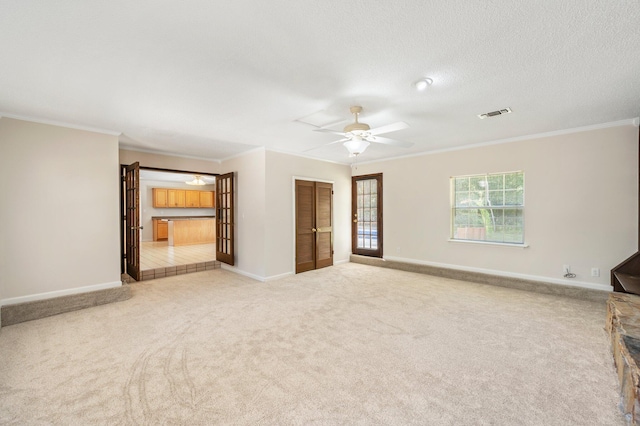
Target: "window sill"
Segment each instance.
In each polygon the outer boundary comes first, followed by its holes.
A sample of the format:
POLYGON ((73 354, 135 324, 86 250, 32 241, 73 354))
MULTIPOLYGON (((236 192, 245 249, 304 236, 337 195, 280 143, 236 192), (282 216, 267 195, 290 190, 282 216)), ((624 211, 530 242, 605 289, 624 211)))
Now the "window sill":
POLYGON ((494 242, 482 241, 470 240, 452 239, 448 239, 449 242, 469 244, 487 245, 498 246, 514 247, 519 248, 527 248, 530 246, 526 243, 506 243, 494 242))

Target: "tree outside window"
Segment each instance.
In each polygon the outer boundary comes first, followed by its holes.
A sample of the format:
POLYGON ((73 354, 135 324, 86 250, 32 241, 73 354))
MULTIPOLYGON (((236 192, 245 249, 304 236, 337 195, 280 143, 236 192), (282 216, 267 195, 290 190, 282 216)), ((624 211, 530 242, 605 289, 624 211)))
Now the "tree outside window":
POLYGON ((452 239, 491 242, 524 244, 524 175, 522 171, 514 172, 451 177, 452 193, 452 226, 451 233, 452 239))

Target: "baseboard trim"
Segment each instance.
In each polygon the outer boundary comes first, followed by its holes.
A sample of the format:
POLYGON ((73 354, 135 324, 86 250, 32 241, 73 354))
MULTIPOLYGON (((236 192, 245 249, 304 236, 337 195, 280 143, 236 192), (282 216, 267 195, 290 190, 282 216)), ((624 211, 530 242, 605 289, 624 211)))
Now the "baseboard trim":
POLYGON ((99 284, 55 291, 11 298, 0 300, 0 306, 10 305, 41 300, 45 300, 58 297, 85 293, 93 291, 120 287, 123 283, 120 281, 116 281, 99 284))
POLYGON ((549 294, 565 296, 579 299, 606 302, 611 289, 601 285, 586 283, 555 283, 550 280, 535 279, 531 277, 495 271, 464 269, 450 265, 445 267, 439 264, 395 258, 378 258, 355 255, 351 255, 350 262, 419 273, 453 279, 516 289, 521 290, 549 294))
POLYGON ((265 282, 266 278, 244 271, 234 266, 231 266, 224 263, 221 264, 221 269, 236 273, 247 277, 261 282, 265 282))
MULTIPOLYGON (((291 271, 276 275, 265 277, 260 276, 250 273, 241 270, 236 267, 227 265, 223 263, 221 268, 247 277, 261 282, 268 282, 284 278, 290 276, 295 275, 295 272, 291 271)), ((342 260, 334 261, 334 265, 337 265, 347 263, 351 260, 347 259, 344 259, 342 260)))
POLYGON ((120 283, 120 286, 115 287, 55 297, 42 300, 36 300, 6 305, 0 307, 0 326, 5 327, 23 322, 42 318, 68 312, 115 302, 127 300, 132 297, 130 285, 120 283))
POLYGON ((264 282, 267 282, 276 280, 291 276, 295 274, 292 272, 287 272, 285 273, 284 273, 267 277, 264 280, 264 282))
POLYGON ((483 274, 511 278, 515 278, 530 281, 555 284, 565 286, 575 287, 611 292, 612 286, 595 283, 591 283, 569 279, 556 279, 548 277, 543 277, 532 275, 507 272, 482 268, 468 267, 464 267, 456 265, 439 263, 404 258, 389 256, 385 256, 384 260, 388 260, 407 263, 412 263, 440 268, 450 269, 468 272, 474 272, 483 274))
POLYGON ((266 282, 271 281, 282 278, 293 274, 289 272, 281 274, 268 277, 259 276, 239 269, 236 267, 230 266, 223 263, 222 265, 222 269, 239 274, 260 282, 266 282))

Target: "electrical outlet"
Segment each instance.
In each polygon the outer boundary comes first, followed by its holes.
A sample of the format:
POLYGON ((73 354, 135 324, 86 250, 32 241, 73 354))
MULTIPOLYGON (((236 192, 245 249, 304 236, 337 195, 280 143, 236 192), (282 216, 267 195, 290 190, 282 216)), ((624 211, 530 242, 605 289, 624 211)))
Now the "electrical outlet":
POLYGON ((592 268, 591 269, 591 276, 594 277, 598 277, 600 276, 600 272, 599 268, 594 267, 592 268))

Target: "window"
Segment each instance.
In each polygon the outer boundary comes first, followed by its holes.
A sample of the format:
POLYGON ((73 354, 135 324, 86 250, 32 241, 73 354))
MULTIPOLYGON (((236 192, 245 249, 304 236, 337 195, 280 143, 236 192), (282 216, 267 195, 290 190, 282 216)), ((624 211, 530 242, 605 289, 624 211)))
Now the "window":
POLYGON ((524 244, 524 175, 522 171, 515 172, 451 177, 452 197, 452 225, 451 234, 453 240, 464 240, 519 244, 524 244))

